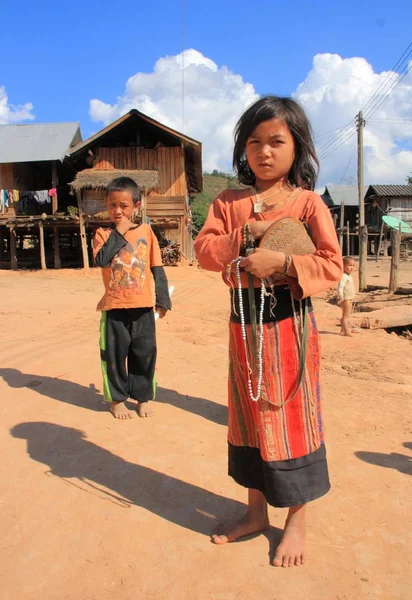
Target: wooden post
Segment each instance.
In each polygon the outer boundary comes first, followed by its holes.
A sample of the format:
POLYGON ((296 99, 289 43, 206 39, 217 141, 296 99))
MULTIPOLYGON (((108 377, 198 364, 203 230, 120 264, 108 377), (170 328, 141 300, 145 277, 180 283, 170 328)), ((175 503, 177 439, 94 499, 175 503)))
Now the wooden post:
POLYGON ((366 278, 367 249, 368 243, 368 230, 366 225, 364 225, 359 227, 359 291, 363 291, 367 289, 366 278))
POLYGON ((89 261, 87 243, 86 231, 84 219, 83 202, 83 192, 82 190, 77 194, 79 213, 79 222, 81 245, 82 249, 83 265, 84 268, 89 268, 89 261))
POLYGON ((343 239, 344 219, 344 202, 343 199, 341 203, 340 216, 340 224, 339 229, 340 227, 339 240, 341 252, 343 252, 343 239))
POLYGON ((349 255, 351 254, 350 249, 350 224, 348 220, 346 223, 346 239, 347 237, 346 244, 346 250, 347 255, 349 255))
MULTIPOLYGON (((59 248, 59 235, 58 228, 54 227, 53 230, 53 237, 54 259, 54 269, 61 269, 61 264, 59 248)), ((51 187, 57 189, 58 182, 57 175, 57 162, 53 160, 52 165, 52 174, 51 187)), ((57 212, 58 208, 58 196, 56 190, 56 195, 52 197, 52 213, 53 215, 57 212)))
POLYGON ((4 231, 3 226, 0 226, 0 259, 3 259, 4 255, 4 231))
POLYGON ((382 221, 379 239, 376 254, 376 262, 378 263, 382 244, 384 229, 384 222, 382 221))
POLYGON ((41 269, 45 271, 47 267, 46 264, 45 254, 44 237, 44 232, 43 223, 39 221, 39 237, 40 257, 41 269))
POLYGON ((392 250, 391 265, 389 287, 389 293, 394 293, 397 291, 398 283, 398 273, 400 258, 400 249, 402 233, 401 235, 401 230, 391 230, 391 246, 392 250))
POLYGON ((337 229, 337 223, 338 215, 334 211, 333 218, 335 230, 337 229))
POLYGON ((18 264, 16 252, 16 232, 15 227, 11 227, 10 230, 10 265, 12 270, 17 270, 18 266, 18 264))
MULTIPOLYGON (((52 183, 51 187, 56 189, 57 191, 57 165, 56 161, 52 161, 52 183)), ((52 214, 56 213, 58 209, 58 197, 56 192, 56 196, 52 196, 52 214)))
POLYGON ((53 237, 54 259, 54 268, 57 269, 61 269, 61 263, 59 247, 59 231, 57 227, 56 227, 54 228, 53 229, 53 237))

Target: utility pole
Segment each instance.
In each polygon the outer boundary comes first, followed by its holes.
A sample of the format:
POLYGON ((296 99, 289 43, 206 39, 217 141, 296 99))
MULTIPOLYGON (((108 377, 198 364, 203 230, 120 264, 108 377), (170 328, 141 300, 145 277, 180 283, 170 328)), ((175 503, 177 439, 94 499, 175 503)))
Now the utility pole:
POLYGON ((358 135, 357 140, 358 168, 358 190, 359 212, 359 291, 365 290, 367 286, 366 281, 367 257, 368 235, 367 227, 365 224, 364 188, 363 179, 363 129, 365 125, 365 122, 362 111, 359 112, 356 118, 357 130, 358 135))

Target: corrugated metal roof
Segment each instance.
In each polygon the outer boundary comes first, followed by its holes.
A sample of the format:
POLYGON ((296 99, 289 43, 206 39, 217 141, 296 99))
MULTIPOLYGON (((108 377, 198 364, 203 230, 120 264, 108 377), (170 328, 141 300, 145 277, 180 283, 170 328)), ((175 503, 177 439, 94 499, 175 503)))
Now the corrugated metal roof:
POLYGON ((368 196, 389 197, 397 197, 412 196, 412 185, 371 185, 368 190, 368 196))
MULTIPOLYGON (((325 193, 321 196, 329 195, 333 202, 334 206, 340 206, 343 200, 345 206, 356 206, 359 204, 358 195, 358 185, 325 185, 325 193)), ((364 186, 364 197, 368 189, 368 186, 364 186)))
POLYGON ((0 163, 10 163, 57 160, 63 160, 70 147, 81 142, 82 139, 79 124, 74 122, 64 122, 62 123, 50 123, 7 125, 0 125, 0 163))

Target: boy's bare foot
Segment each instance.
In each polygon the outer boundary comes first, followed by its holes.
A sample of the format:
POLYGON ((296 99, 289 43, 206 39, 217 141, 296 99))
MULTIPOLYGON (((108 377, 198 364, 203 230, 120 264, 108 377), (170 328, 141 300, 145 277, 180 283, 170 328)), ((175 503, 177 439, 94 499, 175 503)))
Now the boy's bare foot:
POLYGON ((273 560, 273 565, 277 567, 288 567, 304 565, 305 541, 305 506, 293 507, 289 510, 289 514, 286 521, 284 533, 273 560))
POLYGON ((222 533, 216 533, 212 535, 212 542, 219 545, 234 541, 241 537, 249 535, 254 533, 258 533, 268 529, 270 525, 267 514, 262 516, 258 514, 247 511, 245 515, 237 521, 233 521, 223 525, 221 529, 222 533))
POLYGON ((137 410, 137 414, 142 418, 146 418, 153 417, 155 413, 152 407, 152 403, 148 401, 144 402, 139 401, 138 404, 137 410))
POLYGON ((347 332, 345 332, 341 331, 340 334, 341 336, 348 337, 353 337, 351 333, 347 332))
POLYGON ((124 402, 116 402, 112 401, 110 405, 110 411, 115 419, 125 420, 130 419, 135 417, 135 413, 127 408, 124 402))

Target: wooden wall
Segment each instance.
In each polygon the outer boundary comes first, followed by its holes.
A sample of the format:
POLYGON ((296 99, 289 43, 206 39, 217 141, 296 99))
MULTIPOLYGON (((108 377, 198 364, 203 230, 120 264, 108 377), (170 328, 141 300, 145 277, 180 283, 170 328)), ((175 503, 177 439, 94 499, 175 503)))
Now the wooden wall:
POLYGON ((152 191, 149 195, 171 197, 187 197, 187 192, 184 154, 182 146, 170 147, 165 147, 161 146, 154 149, 148 149, 140 147, 98 148, 94 161, 93 168, 98 169, 151 170, 158 170, 160 181, 158 188, 152 191))
POLYGON ((14 184, 13 163, 5 163, 0 165, 0 189, 14 189, 14 184))

